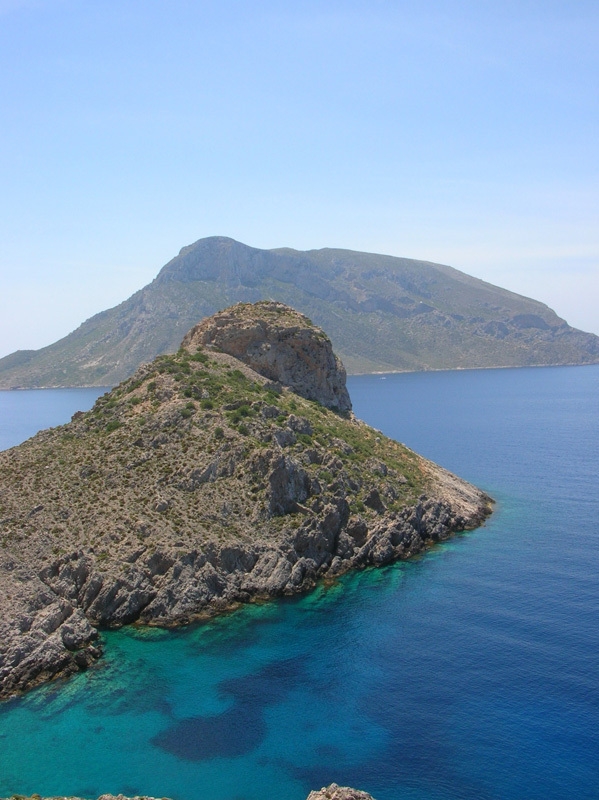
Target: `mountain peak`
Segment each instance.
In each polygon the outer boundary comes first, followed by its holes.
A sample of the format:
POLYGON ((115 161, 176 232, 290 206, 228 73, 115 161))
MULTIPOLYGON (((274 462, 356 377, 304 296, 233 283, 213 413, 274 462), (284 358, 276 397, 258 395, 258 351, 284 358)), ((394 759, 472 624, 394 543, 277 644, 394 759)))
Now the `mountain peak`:
POLYGON ((200 320, 239 302, 252 303, 269 298, 297 309, 329 333, 333 346, 350 373, 599 363, 599 337, 573 329, 544 304, 476 279, 449 266, 393 256, 327 248, 302 252, 285 248, 269 250, 254 248, 222 235, 201 239, 185 248, 160 271, 155 280, 118 306, 96 315, 62 340, 40 350, 12 354, 0 360, 0 388, 113 385, 159 354, 176 351, 185 333, 200 320))

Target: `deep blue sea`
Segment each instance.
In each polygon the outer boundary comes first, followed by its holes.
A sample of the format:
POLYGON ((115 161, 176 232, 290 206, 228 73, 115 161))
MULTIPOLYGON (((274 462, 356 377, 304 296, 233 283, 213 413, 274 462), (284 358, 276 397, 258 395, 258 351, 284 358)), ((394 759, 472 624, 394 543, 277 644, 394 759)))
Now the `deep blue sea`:
MULTIPOLYGON (((106 656, 96 669, 0 705, 0 793, 73 794, 95 798, 102 792, 166 796, 179 800, 304 800, 309 790, 333 782, 365 789, 381 800, 551 800, 599 798, 599 366, 452 372, 353 377, 348 381, 356 415, 482 487, 498 501, 495 512, 485 527, 462 535, 411 562, 355 574, 303 598, 253 606, 206 624, 172 632, 131 628, 105 634, 106 656)), ((0 392, 0 447, 10 446, 42 426, 66 421, 77 408, 90 407, 98 391, 0 392)))

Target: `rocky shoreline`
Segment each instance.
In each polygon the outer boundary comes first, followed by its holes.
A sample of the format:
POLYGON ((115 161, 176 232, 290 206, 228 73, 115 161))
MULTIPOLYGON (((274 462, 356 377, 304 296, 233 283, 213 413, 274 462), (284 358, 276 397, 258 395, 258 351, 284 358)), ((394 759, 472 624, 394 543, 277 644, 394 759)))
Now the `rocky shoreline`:
MULTIPOLYGON (((370 794, 347 787, 341 787, 334 783, 327 787, 323 787, 320 791, 311 791, 307 800, 375 800, 370 794)), ((39 795, 26 796, 20 795, 13 795, 9 798, 0 798, 0 800, 84 800, 81 798, 76 797, 56 796, 43 798, 39 795)), ((170 800, 167 798, 155 798, 144 795, 144 796, 127 797, 121 794, 117 795, 103 794, 97 800, 170 800)))
POLYGON ((324 333, 291 309, 276 303, 235 306, 190 331, 176 357, 161 357, 99 400, 92 411, 76 415, 71 424, 40 433, 26 443, 0 454, 0 699, 90 666, 101 654, 100 629, 134 623, 169 626, 226 611, 244 603, 307 591, 321 580, 333 580, 348 570, 388 564, 414 555, 460 531, 480 526, 491 511, 491 499, 483 492, 352 417, 344 371, 324 333))

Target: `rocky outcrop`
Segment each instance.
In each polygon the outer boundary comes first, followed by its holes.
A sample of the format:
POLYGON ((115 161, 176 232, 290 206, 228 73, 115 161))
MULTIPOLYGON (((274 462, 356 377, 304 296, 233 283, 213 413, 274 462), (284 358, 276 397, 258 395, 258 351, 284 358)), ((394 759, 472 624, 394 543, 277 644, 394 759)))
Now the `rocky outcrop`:
MULTIPOLYGON (((347 787, 340 787, 333 783, 328 787, 324 788, 319 791, 311 791, 307 800, 374 800, 370 794, 347 787)), ((30 797, 25 797, 21 795, 13 795, 12 797, 4 800, 82 800, 81 798, 60 796, 61 797, 42 798, 38 795, 34 795, 30 797)), ((157 798, 153 798, 146 796, 137 796, 133 798, 128 798, 121 794, 117 796, 105 794, 98 798, 98 800, 157 800, 157 798)), ((168 798, 161 798, 161 800, 168 800, 168 798)))
POLYGON ((81 609, 77 608, 50 588, 29 568, 14 558, 0 556, 0 629, 0 685, 2 689, 0 696, 8 695, 24 686, 32 686, 50 679, 58 673, 66 675, 74 673, 89 666, 100 654, 97 631, 89 622, 81 609))
MULTIPOLYGON (((39 795, 34 795, 27 797, 20 795, 12 795, 11 798, 7 798, 3 800, 82 800, 82 798, 71 796, 56 796, 43 798, 39 795)), ((109 794, 103 794, 97 800, 159 800, 158 798, 155 798, 144 795, 145 796, 126 797, 125 795, 120 794, 116 796, 109 794)), ((161 798, 160 800, 168 800, 168 798, 161 798)))
MULTIPOLYGON (((75 415, 70 424, 43 433, 0 456, 0 698, 88 666, 101 655, 97 630, 137 622, 153 625, 175 625, 230 609, 242 603, 305 591, 321 580, 333 580, 346 571, 408 558, 459 531, 479 526, 490 512, 490 497, 349 415, 341 415, 272 381, 230 355, 189 344, 174 357, 161 357, 98 401, 90 412, 75 415)), ((270 319, 271 305, 259 304, 254 315, 270 319)))
POLYGON ((375 800, 370 794, 348 787, 341 787, 334 783, 317 791, 310 792, 307 800, 375 800))
POLYGON ((286 386, 307 399, 317 401, 326 407, 346 411, 351 410, 351 403, 346 386, 346 372, 340 360, 335 356, 329 338, 306 317, 288 306, 277 302, 265 301, 257 304, 240 303, 203 321, 193 328, 183 340, 182 346, 194 353, 198 346, 214 348, 231 355, 248 365, 262 376, 286 386), (255 311, 259 305, 259 315, 255 311))

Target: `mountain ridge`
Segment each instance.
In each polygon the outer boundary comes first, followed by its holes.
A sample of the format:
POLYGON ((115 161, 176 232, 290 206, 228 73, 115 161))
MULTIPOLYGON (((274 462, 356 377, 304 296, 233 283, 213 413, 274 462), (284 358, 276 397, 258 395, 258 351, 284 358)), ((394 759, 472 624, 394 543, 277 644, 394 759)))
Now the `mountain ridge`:
POLYGON ((349 373, 357 373, 599 363, 599 337, 572 328, 545 304, 477 279, 450 266, 392 256, 332 248, 304 251, 282 248, 267 250, 251 247, 226 237, 207 237, 185 247, 161 269, 153 281, 116 306, 91 317, 66 337, 41 349, 17 351, 0 359, 0 388, 20 388, 109 385, 119 382, 157 355, 175 351, 187 330, 201 319, 235 303, 270 299, 291 305, 327 330, 349 373))

